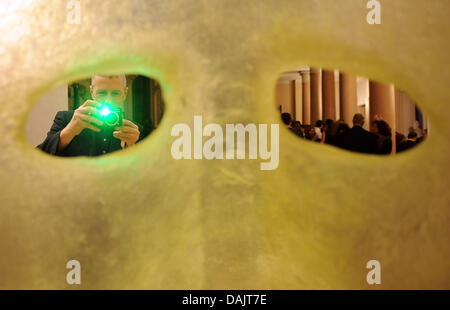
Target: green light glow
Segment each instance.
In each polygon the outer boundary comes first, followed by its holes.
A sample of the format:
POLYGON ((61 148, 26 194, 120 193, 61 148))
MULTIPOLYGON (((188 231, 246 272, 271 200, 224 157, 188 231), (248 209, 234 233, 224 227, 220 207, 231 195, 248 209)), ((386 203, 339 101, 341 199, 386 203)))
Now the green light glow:
POLYGON ((108 107, 104 107, 100 110, 100 114, 103 116, 106 116, 111 113, 111 111, 108 107))

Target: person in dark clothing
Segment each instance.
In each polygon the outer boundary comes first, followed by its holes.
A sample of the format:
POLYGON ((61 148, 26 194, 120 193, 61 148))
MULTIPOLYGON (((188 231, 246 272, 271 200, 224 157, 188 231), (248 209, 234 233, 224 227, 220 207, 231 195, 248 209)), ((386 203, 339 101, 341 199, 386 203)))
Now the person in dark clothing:
POLYGON ((302 128, 301 122, 299 121, 293 121, 291 131, 295 133, 298 136, 302 138, 304 138, 304 134, 302 128))
POLYGON ((405 135, 402 134, 398 132, 396 132, 396 153, 398 153, 402 151, 402 145, 406 139, 405 135))
POLYGON ((345 122, 345 121, 342 120, 337 122, 337 126, 336 135, 334 139, 334 145, 340 148, 344 148, 344 137, 346 136, 347 132, 350 128, 349 127, 345 122))
POLYGON ((405 151, 412 148, 417 145, 418 136, 416 132, 412 131, 408 134, 408 139, 406 140, 401 144, 400 151, 405 151))
POLYGON ((391 129, 388 123, 383 120, 377 120, 372 123, 373 132, 378 136, 377 143, 378 147, 377 148, 377 153, 380 154, 391 154, 392 148, 392 136, 391 129))
POLYGON ((61 156, 97 156, 132 146, 138 142, 141 138, 141 131, 138 125, 126 119, 122 119, 122 126, 109 129, 102 127, 103 123, 99 117, 101 102, 107 102, 111 105, 119 107, 123 110, 123 105, 127 95, 126 79, 125 75, 113 76, 103 76, 97 75, 92 77, 90 89, 93 100, 88 100, 75 111, 61 111, 56 114, 53 124, 45 140, 36 147, 49 154, 61 156))
POLYGON ((306 125, 305 124, 303 132, 304 130, 305 139, 309 140, 314 141, 315 137, 315 133, 314 126, 308 125, 306 125))
POLYGON ((421 143, 422 142, 426 139, 428 130, 426 129, 425 128, 422 132, 422 136, 417 138, 417 144, 421 143))
POLYGON ((362 128, 364 124, 364 117, 361 113, 356 113, 353 118, 353 127, 346 132, 342 139, 342 147, 348 150, 357 152, 373 154, 377 153, 377 136, 374 134, 362 128))
POLYGON ((290 113, 284 112, 286 113, 282 113, 281 116, 283 122, 286 126, 290 127, 292 122, 292 117, 290 113))
POLYGON ((325 141, 323 141, 327 144, 334 145, 336 146, 337 130, 337 123, 330 119, 327 119, 325 122, 325 141))

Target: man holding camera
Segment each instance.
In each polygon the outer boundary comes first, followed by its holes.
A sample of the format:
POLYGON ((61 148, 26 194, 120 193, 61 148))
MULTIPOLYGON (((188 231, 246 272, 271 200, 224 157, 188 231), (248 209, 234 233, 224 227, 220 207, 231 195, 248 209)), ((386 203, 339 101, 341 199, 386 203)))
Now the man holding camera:
POLYGON ((88 100, 75 111, 61 111, 56 114, 53 124, 44 142, 37 147, 47 153, 60 156, 97 156, 132 146, 140 140, 141 136, 139 127, 131 121, 122 118, 122 113, 128 89, 126 86, 126 79, 125 75, 112 76, 103 76, 97 75, 92 77, 90 89, 93 100, 88 100))

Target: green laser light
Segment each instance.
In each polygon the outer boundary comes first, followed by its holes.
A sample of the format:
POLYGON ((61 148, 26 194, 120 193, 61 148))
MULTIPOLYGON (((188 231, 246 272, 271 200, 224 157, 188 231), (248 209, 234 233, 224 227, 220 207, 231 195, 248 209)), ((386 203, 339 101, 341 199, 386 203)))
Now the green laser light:
POLYGON ((120 107, 111 106, 106 104, 103 104, 99 109, 99 115, 102 120, 104 123, 104 127, 109 128, 117 127, 118 126, 122 126, 122 113, 123 113, 120 107))
POLYGON ((110 114, 111 112, 111 111, 108 107, 104 107, 100 110, 100 114, 103 116, 106 116, 110 114))

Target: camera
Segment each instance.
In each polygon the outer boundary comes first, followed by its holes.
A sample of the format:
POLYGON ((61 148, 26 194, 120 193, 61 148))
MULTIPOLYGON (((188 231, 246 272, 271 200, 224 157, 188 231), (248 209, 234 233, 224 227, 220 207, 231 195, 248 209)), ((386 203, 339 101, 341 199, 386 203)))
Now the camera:
POLYGON ((114 128, 115 127, 122 126, 123 112, 121 108, 108 105, 104 104, 106 105, 102 105, 99 109, 100 113, 100 120, 102 120, 104 124, 103 123, 103 128, 108 129, 114 128))

